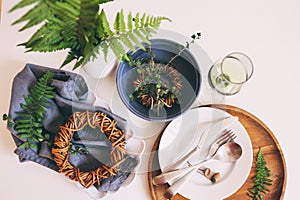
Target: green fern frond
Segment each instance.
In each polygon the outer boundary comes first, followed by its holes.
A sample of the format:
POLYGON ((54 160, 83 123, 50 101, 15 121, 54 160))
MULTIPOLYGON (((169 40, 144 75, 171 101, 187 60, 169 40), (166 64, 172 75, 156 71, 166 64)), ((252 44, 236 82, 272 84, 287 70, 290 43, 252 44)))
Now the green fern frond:
POLYGON ((99 6, 98 4, 99 0, 81 0, 80 12, 79 13, 76 28, 75 26, 77 36, 79 41, 79 44, 83 44, 81 50, 83 50, 86 43, 84 42, 93 42, 95 36, 94 34, 96 27, 96 22, 98 14, 99 6))
POLYGON ((116 16, 114 24, 115 34, 119 34, 125 32, 126 28, 126 23, 125 25, 123 10, 122 10, 116 14, 116 16))
POLYGON ((129 31, 132 31, 133 27, 133 22, 132 24, 133 21, 132 14, 133 13, 129 12, 127 18, 127 27, 129 31))
POLYGON ((141 18, 140 21, 141 26, 144 27, 145 25, 145 23, 146 13, 144 13, 141 18))
POLYGON ((15 121, 15 130, 19 133, 19 137, 27 140, 19 148, 37 148, 37 143, 45 140, 46 136, 42 134, 43 130, 42 127, 43 127, 42 123, 44 120, 44 113, 46 112, 47 104, 50 101, 47 99, 53 99, 55 92, 55 87, 51 86, 53 78, 52 73, 48 71, 43 75, 29 92, 29 95, 24 97, 25 104, 20 103, 20 107, 24 110, 21 112, 17 112, 17 118, 15 121))
MULTIPOLYGON (((57 32, 59 31, 46 31, 47 34, 43 34, 43 37, 38 40, 35 41, 34 45, 30 46, 27 45, 27 44, 24 46, 32 47, 28 50, 31 51, 46 52, 50 52, 60 50, 64 48, 66 48, 66 46, 60 46, 64 44, 65 43, 60 43, 64 40, 63 39, 59 33, 57 32)), ((52 30, 54 30, 54 27, 52 27, 52 30)), ((48 25, 47 27, 49 27, 48 25)))
MULTIPOLYGON (((102 41, 104 42, 101 42, 99 46, 103 53, 105 61, 106 61, 107 56, 108 54, 109 46, 107 42, 106 41, 102 41)), ((96 47, 95 51, 97 49, 96 47)), ((97 51, 98 53, 98 50, 97 51)), ((92 52, 93 54, 93 51, 92 52)))
POLYGON ((134 50, 134 46, 144 49, 142 43, 149 43, 148 39, 160 25, 162 21, 170 19, 163 17, 157 17, 149 16, 145 14, 141 15, 138 13, 133 17, 130 12, 125 20, 123 9, 116 14, 112 30, 104 9, 100 10, 100 5, 114 0, 26 0, 22 0, 9 11, 13 11, 30 5, 34 6, 20 18, 13 23, 18 24, 25 21, 27 23, 19 30, 22 31, 36 25, 42 24, 40 28, 33 34, 27 42, 19 44, 19 46, 25 46, 27 51, 45 52, 49 52, 66 49, 70 50, 66 59, 62 64, 61 68, 75 59, 74 69, 93 59, 102 51, 105 59, 109 48, 115 53, 118 58, 124 57, 127 48, 134 50))
MULTIPOLYGON (((114 27, 115 33, 113 33, 113 36, 108 36, 102 40, 100 44, 100 48, 96 48, 92 50, 91 55, 89 55, 86 59, 83 64, 84 64, 91 59, 88 57, 96 54, 95 51, 99 54, 99 49, 102 49, 102 52, 104 52, 104 57, 106 60, 106 52, 109 50, 106 48, 110 48, 113 51, 117 58, 122 58, 126 57, 126 52, 125 48, 129 48, 130 50, 135 51, 135 45, 141 49, 145 50, 143 43, 150 44, 150 40, 148 39, 152 34, 156 32, 155 30, 160 26, 161 22, 165 20, 169 20, 168 18, 162 17, 157 17, 149 16, 144 13, 140 19, 139 13, 135 14, 135 18, 132 18, 132 14, 130 12, 127 16, 127 29, 125 23, 123 10, 119 11, 117 14, 114 23, 114 27), (107 43, 109 45, 103 45, 107 43)), ((107 20, 104 14, 103 22, 107 20)))
POLYGON ((80 1, 68 0, 66 0, 64 1, 76 10, 80 10, 80 1))
POLYGON ((79 59, 77 59, 75 63, 75 64, 72 69, 74 70, 80 67, 80 65, 81 67, 84 61, 84 59, 82 58, 79 59))
POLYGON ((151 35, 156 33, 156 28, 145 27, 144 29, 151 35))
POLYGON ((131 51, 135 51, 135 48, 133 43, 126 35, 122 34, 121 33, 120 38, 121 42, 126 46, 129 48, 130 48, 131 51))
POLYGON ((72 3, 70 4, 68 4, 64 2, 58 1, 56 1, 54 5, 53 3, 52 6, 56 6, 51 8, 54 9, 60 12, 55 12, 56 16, 57 17, 61 19, 66 19, 64 18, 70 19, 77 20, 77 16, 79 16, 80 12, 80 10, 78 10, 78 4, 75 3, 76 1, 73 3, 72 2, 74 1, 67 1, 72 3), (77 6, 77 9, 74 9, 74 3, 76 8, 77 6))
POLYGON ((11 12, 18 9, 23 8, 27 6, 31 5, 38 2, 40 0, 23 0, 21 1, 10 9, 9 12, 11 12))
POLYGON ((128 32, 127 35, 129 38, 131 40, 140 48, 145 51, 146 50, 144 46, 140 40, 139 40, 133 32, 128 32))
POLYGON ((136 29, 139 28, 139 24, 140 18, 139 17, 139 13, 136 13, 134 20, 133 18, 134 24, 136 29))
POLYGON ((108 37, 113 35, 113 33, 110 28, 109 22, 106 15, 105 11, 102 8, 100 15, 98 19, 100 21, 99 26, 100 26, 99 29, 99 37, 102 38, 108 37))
POLYGON ((149 39, 148 40, 148 35, 147 37, 148 33, 147 35, 142 35, 145 34, 141 31, 137 29, 136 29, 133 31, 136 36, 142 41, 148 44, 150 44, 151 43, 149 39))
POLYGON ((113 1, 114 0, 99 0, 99 4, 102 4, 113 1))
POLYGON ((253 180, 254 184, 252 188, 250 188, 247 194, 252 200, 263 200, 263 194, 265 194, 270 191, 269 190, 267 187, 267 186, 271 185, 272 181, 269 177, 271 176, 270 172, 271 171, 267 168, 265 159, 261 149, 260 147, 257 157, 256 162, 256 174, 253 178, 253 180))
POLYGON ((46 20, 49 16, 50 14, 48 8, 48 3, 41 3, 45 1, 40 1, 42 2, 36 5, 26 13, 19 19, 14 22, 13 23, 12 25, 27 21, 27 23, 18 31, 22 31, 32 27, 41 23, 46 20))
POLYGON ((112 38, 110 44, 111 45, 109 45, 113 52, 119 60, 121 60, 123 55, 127 54, 126 53, 126 50, 125 52, 124 48, 120 42, 120 40, 112 38))
POLYGON ((36 43, 40 40, 41 40, 44 34, 45 33, 46 33, 48 28, 46 27, 48 26, 44 25, 38 29, 31 37, 26 43, 18 44, 24 46, 26 47, 24 48, 30 49, 35 46, 36 43))
POLYGON ((141 28, 140 30, 147 38, 151 37, 152 34, 157 32, 154 30, 152 30, 154 32, 150 32, 152 31, 150 30, 147 30, 147 28, 150 29, 152 28, 145 27, 145 28, 141 28))

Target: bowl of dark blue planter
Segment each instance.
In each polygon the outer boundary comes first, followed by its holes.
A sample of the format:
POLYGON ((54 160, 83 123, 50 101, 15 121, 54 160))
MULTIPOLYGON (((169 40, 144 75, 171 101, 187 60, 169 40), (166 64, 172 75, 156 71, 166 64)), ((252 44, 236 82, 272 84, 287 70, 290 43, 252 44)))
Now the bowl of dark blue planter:
MULTIPOLYGON (((172 67, 180 73, 182 78, 182 85, 181 94, 178 98, 178 104, 174 104, 171 108, 165 107, 159 112, 155 112, 148 106, 142 105, 139 101, 130 99, 130 95, 134 93, 135 89, 133 82, 135 81, 138 75, 137 73, 136 66, 131 64, 127 61, 123 61, 119 64, 116 77, 117 91, 122 101, 125 105, 132 113, 141 118, 149 121, 164 122, 171 121, 185 112, 190 109, 196 100, 200 92, 201 84, 202 81, 201 76, 200 67, 193 55, 189 49, 185 49, 180 55, 176 57, 172 63, 172 67)), ((157 63, 167 64, 183 47, 183 46, 174 41, 166 39, 153 39, 150 46, 145 45, 149 48, 151 45, 151 49, 154 55, 154 62, 157 63)), ((143 62, 148 62, 151 58, 151 54, 148 52, 138 48, 135 52, 129 51, 128 54, 134 62, 135 61, 139 60, 143 62)))

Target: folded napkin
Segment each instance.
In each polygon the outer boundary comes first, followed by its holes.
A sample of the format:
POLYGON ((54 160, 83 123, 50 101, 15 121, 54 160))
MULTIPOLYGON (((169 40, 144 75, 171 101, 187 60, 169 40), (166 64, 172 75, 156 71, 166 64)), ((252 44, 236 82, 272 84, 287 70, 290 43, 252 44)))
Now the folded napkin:
MULTIPOLYGON (((117 121, 117 125, 119 129, 126 130, 126 121, 122 118, 101 107, 96 107, 87 103, 88 92, 88 88, 86 83, 82 76, 71 72, 55 69, 43 67, 31 64, 27 64, 22 71, 17 74, 13 82, 9 114, 14 120, 17 117, 16 112, 23 111, 19 103, 25 103, 23 96, 28 95, 29 91, 39 78, 43 76, 46 71, 51 71, 53 74, 53 85, 56 90, 55 98, 48 106, 45 113, 45 119, 43 125, 44 130, 49 134, 52 141, 59 130, 59 126, 64 125, 73 112, 98 111, 107 114, 108 117, 117 121)), ((109 140, 102 134, 100 134, 91 128, 86 128, 75 133, 72 139, 72 143, 79 146, 84 146, 89 150, 89 155, 78 155, 70 154, 69 160, 75 167, 79 168, 83 171, 87 171, 94 170, 103 164, 107 160, 111 145, 109 140)), ((20 162, 27 161, 32 161, 52 169, 58 172, 59 169, 54 161, 51 152, 51 148, 46 141, 42 142, 38 150, 20 148, 18 147, 24 143, 24 139, 18 137, 18 133, 12 128, 8 127, 11 133, 17 147, 15 153, 19 156, 20 162)), ((100 186, 96 185, 98 191, 102 192, 109 191, 116 191, 131 173, 138 163, 137 157, 127 155, 126 160, 120 165, 120 169, 116 176, 112 176, 106 179, 102 180, 100 186)))

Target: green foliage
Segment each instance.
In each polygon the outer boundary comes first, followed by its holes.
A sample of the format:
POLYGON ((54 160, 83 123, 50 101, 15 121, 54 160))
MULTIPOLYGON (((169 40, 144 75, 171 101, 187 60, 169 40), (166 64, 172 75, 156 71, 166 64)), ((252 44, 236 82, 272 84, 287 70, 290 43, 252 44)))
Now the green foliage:
POLYGON ((88 155, 89 153, 88 151, 83 148, 72 143, 70 143, 69 150, 68 150, 71 154, 78 155, 78 154, 81 155, 88 155))
POLYGON ((96 58, 98 54, 103 53, 105 59, 110 48, 119 60, 125 59, 130 60, 127 56, 125 48, 128 48, 135 52, 135 45, 144 50, 146 49, 142 43, 150 44, 148 37, 151 36, 160 25, 163 20, 169 20, 168 18, 162 17, 155 17, 144 14, 140 19, 138 12, 133 19, 131 11, 127 16, 127 24, 126 22, 123 10, 117 13, 114 22, 114 30, 111 29, 104 10, 102 10, 99 16, 97 26, 99 36, 102 38, 101 42, 97 45, 90 49, 90 54, 85 57, 84 64, 92 59, 96 58))
MULTIPOLYGON (((176 104, 180 104, 180 100, 181 92, 183 85, 182 76, 172 65, 173 61, 179 56, 187 49, 189 49, 190 45, 201 37, 201 33, 197 32, 191 36, 191 41, 186 42, 185 46, 180 45, 178 48, 179 52, 171 58, 167 64, 163 63, 157 63, 154 61, 155 55, 150 46, 145 48, 143 45, 143 47, 151 58, 145 62, 140 59, 134 60, 132 59, 132 55, 127 56, 128 62, 130 66, 137 66, 133 69, 136 70, 137 78, 133 83, 134 87, 134 92, 129 95, 130 101, 137 101, 159 114, 162 107, 170 108, 176 104)), ((149 23, 149 21, 145 15, 141 18, 142 23, 149 23)), ((140 16, 136 16, 137 19, 140 16)))
POLYGON ((3 114, 2 119, 4 121, 8 121, 7 126, 9 127, 13 127, 14 123, 12 119, 12 116, 6 115, 8 114, 3 114))
POLYGON ((266 162, 263 154, 261 149, 259 149, 256 162, 256 174, 254 178, 253 177, 254 184, 252 188, 250 189, 249 190, 248 196, 252 199, 255 200, 263 200, 263 194, 265 194, 270 191, 269 190, 266 186, 271 185, 272 181, 269 177, 272 175, 270 175, 270 171, 266 166, 266 162))
POLYGON ((38 81, 30 91, 28 96, 24 96, 25 104, 21 103, 20 105, 23 110, 24 111, 16 113, 18 118, 15 121, 15 130, 19 133, 19 137, 26 140, 19 148, 28 148, 30 147, 34 149, 38 148, 37 144, 46 139, 49 139, 49 135, 43 133, 43 128, 44 114, 46 110, 49 99, 53 99, 55 93, 54 88, 55 87, 51 86, 53 78, 52 77, 52 73, 48 71, 38 81))
POLYGON ((113 51, 120 60, 126 53, 124 48, 127 47, 134 50, 134 45, 142 47, 141 42, 149 43, 148 37, 158 28, 163 20, 170 20, 164 17, 154 17, 143 14, 141 18, 138 12, 133 19, 131 12, 128 15, 126 25, 123 10, 117 13, 113 25, 113 31, 111 28, 105 12, 102 8, 99 13, 100 5, 113 0, 22 0, 9 11, 13 11, 31 5, 32 7, 28 12, 12 24, 17 24, 23 22, 28 22, 19 30, 22 31, 36 25, 41 24, 41 26, 31 37, 26 43, 19 44, 26 47, 27 51, 44 52, 51 52, 59 50, 68 49, 69 51, 67 56, 61 67, 75 60, 74 69, 81 66, 97 56, 101 50, 105 58, 109 48, 113 51))
POLYGON ((201 38, 201 32, 198 32, 196 33, 192 35, 191 34, 191 38, 192 40, 188 42, 186 42, 186 45, 178 48, 181 50, 173 57, 170 60, 167 64, 168 65, 169 65, 179 56, 187 49, 189 49, 191 44, 195 43, 195 41, 201 38))
POLYGON ((129 64, 135 65, 134 71, 135 70, 137 76, 133 83, 134 92, 129 95, 130 101, 137 101, 143 105, 150 108, 150 109, 158 114, 163 107, 170 108, 175 104, 180 104, 179 99, 181 95, 182 83, 182 75, 173 67, 167 65, 163 63, 155 63, 154 59, 155 55, 151 48, 146 47, 146 51, 150 58, 149 60, 143 60, 143 61, 139 59, 135 60, 132 59, 132 55, 129 55, 129 64))

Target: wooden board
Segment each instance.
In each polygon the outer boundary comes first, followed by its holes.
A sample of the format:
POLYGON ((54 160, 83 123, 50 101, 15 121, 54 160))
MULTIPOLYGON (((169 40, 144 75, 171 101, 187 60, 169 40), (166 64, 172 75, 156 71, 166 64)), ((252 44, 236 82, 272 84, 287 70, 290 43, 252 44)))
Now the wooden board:
MULTIPOLYGON (((241 186, 239 190, 229 197, 226 198, 226 200, 231 200, 250 199, 247 195, 248 189, 252 187, 253 183, 252 179, 255 174, 255 162, 256 158, 259 148, 261 147, 266 160, 267 166, 271 171, 271 177, 270 177, 273 181, 272 185, 268 187, 271 191, 265 195, 263 199, 270 200, 274 200, 283 199, 284 194, 286 186, 286 166, 283 154, 280 146, 277 140, 269 128, 265 124, 252 114, 248 112, 237 107, 227 105, 215 104, 213 105, 209 105, 209 107, 219 108, 229 113, 234 116, 238 116, 240 123, 244 126, 248 133, 250 137, 252 143, 253 149, 253 161, 251 171, 245 183, 241 186)), ((154 186, 152 183, 152 178, 161 173, 159 169, 159 165, 157 151, 159 145, 160 139, 164 131, 162 131, 153 146, 152 150, 153 154, 151 155, 149 165, 148 180, 151 193, 153 200, 163 200, 167 199, 163 197, 164 192, 170 186, 166 184, 159 186, 154 186)), ((171 199, 174 200, 186 200, 188 199, 178 194, 171 199)))

